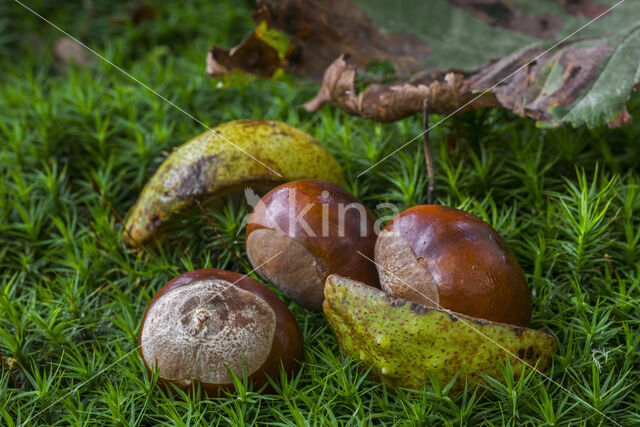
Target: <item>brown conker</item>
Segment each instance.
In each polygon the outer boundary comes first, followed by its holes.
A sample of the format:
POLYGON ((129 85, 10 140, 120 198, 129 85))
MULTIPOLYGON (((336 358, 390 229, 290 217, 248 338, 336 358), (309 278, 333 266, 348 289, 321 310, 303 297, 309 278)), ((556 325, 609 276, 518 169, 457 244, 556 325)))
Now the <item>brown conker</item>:
POLYGON ((151 301, 143 317, 139 341, 139 352, 149 373, 155 365, 158 371, 159 383, 166 386, 171 382, 186 392, 192 391, 192 383, 199 383, 207 395, 216 396, 220 390, 233 390, 229 369, 242 379, 244 362, 247 375, 257 389, 268 383, 267 376, 278 379, 280 366, 289 374, 294 372, 302 359, 302 338, 295 319, 284 303, 268 288, 250 277, 233 272, 215 269, 203 269, 185 273, 175 278, 162 287, 151 301))
POLYGON ((524 327, 528 326, 531 316, 531 298, 525 277, 514 255, 504 240, 491 226, 476 216, 460 210, 437 205, 419 205, 406 210, 398 215, 380 232, 375 247, 375 258, 382 288, 391 295, 417 302, 428 307, 441 308, 483 319, 524 327))
POLYGON ((378 280, 375 266, 358 252, 372 258, 376 238, 374 230, 375 218, 361 202, 341 187, 331 182, 319 180, 298 180, 281 185, 268 192, 255 207, 248 224, 246 234, 246 249, 249 260, 260 276, 271 282, 290 298, 306 308, 319 310, 322 306, 325 279, 330 274, 337 274, 377 287, 378 280))

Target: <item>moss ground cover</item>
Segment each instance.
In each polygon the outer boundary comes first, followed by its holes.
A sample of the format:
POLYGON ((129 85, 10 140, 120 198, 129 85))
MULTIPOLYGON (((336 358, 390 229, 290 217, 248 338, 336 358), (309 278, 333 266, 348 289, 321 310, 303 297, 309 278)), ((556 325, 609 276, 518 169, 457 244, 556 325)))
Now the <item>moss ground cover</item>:
MULTIPOLYGON (((168 397, 158 391, 135 352, 141 317, 153 293, 172 277, 190 269, 214 267, 246 272, 246 268, 224 249, 200 213, 194 212, 175 221, 170 242, 159 250, 137 253, 124 248, 121 238, 122 226, 91 182, 122 216, 171 149, 204 131, 201 125, 91 53, 87 64, 63 69, 52 60, 51 45, 62 35, 16 3, 0 4, 0 308, 0 352, 11 367, 0 370, 0 418, 3 425, 85 424, 170 425, 266 423, 299 424, 514 424, 633 425, 639 423, 640 323, 640 122, 620 129, 537 129, 533 123, 499 111, 472 112, 451 118, 433 131, 437 202, 469 211, 487 220, 511 245, 527 276, 534 301, 533 328, 544 328, 558 339, 559 349, 548 375, 567 390, 534 373, 504 384, 494 382, 453 395, 446 385, 433 382, 418 390, 389 391, 360 369, 357 362, 342 355, 323 315, 305 310, 287 300, 303 331, 306 349, 304 366, 294 378, 277 385, 275 394, 261 395, 238 379, 238 392, 215 399, 168 397)), ((234 45, 252 26, 248 12, 254 7, 246 2, 168 1, 155 6, 155 18, 135 23, 127 19, 127 2, 92 2, 58 5, 40 0, 27 4, 210 127, 229 120, 256 117, 281 120, 314 134, 344 166, 348 188, 379 216, 390 214, 389 202, 403 209, 426 201, 427 181, 421 143, 413 143, 358 179, 358 174, 422 131, 418 117, 387 125, 373 124, 327 107, 312 115, 297 107, 314 94, 318 85, 287 76, 268 82, 235 75, 217 83, 204 74, 204 55, 211 44, 234 45)), ((210 214, 217 228, 238 253, 244 256, 242 221, 247 209, 228 203, 210 214)), ((630 113, 640 117, 640 98, 632 99, 630 113)))

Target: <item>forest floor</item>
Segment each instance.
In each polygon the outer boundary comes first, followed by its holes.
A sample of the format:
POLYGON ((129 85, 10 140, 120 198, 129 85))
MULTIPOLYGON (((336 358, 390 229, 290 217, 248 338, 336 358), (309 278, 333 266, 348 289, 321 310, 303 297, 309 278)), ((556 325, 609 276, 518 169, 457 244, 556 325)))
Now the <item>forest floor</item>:
MULTIPOLYGON (((533 298, 533 328, 545 328, 560 344, 547 378, 534 372, 518 380, 467 388, 461 395, 443 391, 445 385, 426 384, 422 390, 390 390, 367 375, 357 362, 343 355, 322 313, 310 312, 284 298, 298 321, 305 339, 305 362, 296 376, 270 395, 246 388, 219 398, 167 397, 154 385, 136 351, 141 316, 154 293, 171 278, 190 269, 212 267, 247 272, 222 246, 199 213, 191 214, 162 248, 139 254, 124 247, 121 238, 122 225, 92 186, 92 179, 120 216, 126 214, 146 182, 172 149, 204 131, 201 125, 88 51, 86 64, 67 67, 54 63, 50 49, 62 34, 19 5, 7 2, 0 4, 0 350, 6 365, 0 372, 0 425, 74 424, 170 425, 266 423, 323 425, 327 423, 355 425, 407 423, 418 425, 589 425, 640 425, 640 193, 640 120, 622 129, 540 129, 532 122, 501 111, 474 111, 450 118, 431 132, 435 161, 437 203, 467 210, 491 223, 511 246, 526 274, 533 298)), ((231 47, 253 28, 250 3, 170 0, 157 7, 155 18, 133 23, 123 2, 85 2, 63 7, 32 1, 34 9, 209 126, 239 118, 274 118, 311 132, 341 162, 348 177, 348 188, 379 216, 389 213, 377 205, 390 202, 402 209, 426 202, 427 179, 421 142, 413 143, 362 176, 358 174, 422 131, 419 116, 384 126, 347 115, 328 106, 309 115, 298 107, 315 94, 318 84, 285 76, 273 81, 237 76, 219 83, 204 74, 204 56, 213 43, 231 47), (91 13, 81 5, 92 3, 91 13)), ((219 211, 211 211, 215 225, 238 253, 244 255, 242 220, 248 209, 227 203, 219 211)), ((630 103, 630 113, 640 119, 640 103, 637 96, 630 103)))

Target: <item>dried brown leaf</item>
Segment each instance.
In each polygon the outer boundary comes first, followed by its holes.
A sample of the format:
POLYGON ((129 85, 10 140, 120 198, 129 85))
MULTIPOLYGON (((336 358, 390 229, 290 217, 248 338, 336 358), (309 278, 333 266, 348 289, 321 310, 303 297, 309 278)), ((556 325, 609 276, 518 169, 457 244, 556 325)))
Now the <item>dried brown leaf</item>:
POLYGON ((613 17, 605 5, 589 0, 556 0, 560 6, 509 0, 438 0, 429 5, 413 0, 400 4, 359 0, 258 0, 259 11, 254 14, 254 20, 288 36, 291 42, 286 52, 279 52, 256 31, 234 49, 212 48, 207 59, 209 75, 220 75, 238 68, 267 78, 280 68, 300 76, 322 79, 322 86, 317 95, 303 106, 309 111, 316 111, 327 101, 351 114, 382 122, 394 121, 422 111, 425 99, 431 112, 447 114, 476 108, 497 107, 509 109, 518 115, 554 126, 567 122, 595 126, 607 123, 616 126, 629 123, 631 117, 623 108, 640 74, 640 23, 627 18, 638 6, 628 4, 626 12, 619 8, 613 17), (443 20, 450 16, 435 9, 436 3, 456 15, 456 32, 449 33, 449 37, 469 31, 480 32, 443 44, 429 28, 428 21, 422 26, 399 25, 383 15, 397 10, 401 19, 412 22, 412 9, 422 16, 443 20), (569 24, 576 29, 587 18, 598 17, 604 14, 615 21, 625 23, 621 28, 609 29, 595 37, 562 39, 558 44, 535 44, 530 40, 557 39, 569 24), (490 51, 496 36, 502 36, 501 42, 521 47, 508 54, 503 50, 496 60, 485 54, 475 55, 485 63, 465 71, 441 64, 462 63, 459 57, 476 53, 463 45, 449 55, 449 48, 476 39, 490 51), (372 80, 367 67, 374 63, 386 61, 392 64, 396 74, 385 77, 386 83, 363 85, 362 81, 372 80), (440 64, 437 69, 426 64, 440 64))

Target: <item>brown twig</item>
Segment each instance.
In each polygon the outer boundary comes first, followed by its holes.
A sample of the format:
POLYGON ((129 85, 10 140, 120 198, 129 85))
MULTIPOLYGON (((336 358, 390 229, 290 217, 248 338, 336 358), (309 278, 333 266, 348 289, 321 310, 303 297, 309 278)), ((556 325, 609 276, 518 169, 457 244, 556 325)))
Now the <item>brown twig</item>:
POLYGON ((229 247, 213 223, 206 211, 197 198, 193 198, 195 202, 205 217, 207 221, 226 250, 230 253, 244 266, 250 270, 253 268, 234 251, 229 247))
POLYGON ((435 186, 435 180, 433 167, 429 133, 428 110, 428 106, 426 98, 423 102, 423 129, 424 141, 423 145, 428 176, 428 194, 427 198, 428 204, 432 204, 433 200, 433 194, 435 186))
POLYGON ((11 378, 15 385, 17 389, 22 389, 21 385, 13 373, 11 367, 5 360, 2 353, 0 351, 0 361, 3 367, 3 369, 5 369, 8 371, 11 378))

